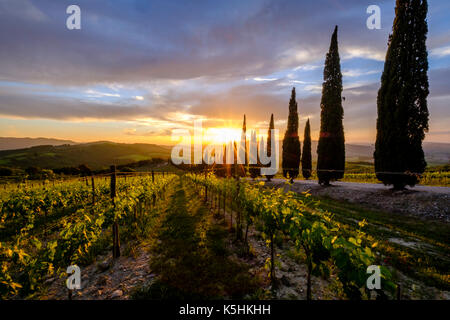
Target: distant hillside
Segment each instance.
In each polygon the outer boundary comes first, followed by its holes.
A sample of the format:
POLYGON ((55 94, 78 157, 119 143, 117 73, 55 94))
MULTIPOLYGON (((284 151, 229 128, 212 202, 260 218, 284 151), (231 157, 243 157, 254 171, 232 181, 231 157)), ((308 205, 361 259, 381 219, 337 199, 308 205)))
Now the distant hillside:
MULTIPOLYGON (((345 144, 346 161, 360 161, 373 162, 373 157, 374 147, 370 145, 345 144)), ((318 141, 312 141, 312 156, 313 160, 317 160, 317 147, 318 141)))
MULTIPOLYGON (((425 158, 428 164, 429 165, 446 164, 450 164, 450 143, 425 142, 423 145, 423 149, 425 153, 425 158)), ((345 154, 347 161, 362 161, 373 162, 373 153, 375 150, 375 146, 373 145, 345 144, 345 154)), ((313 157, 315 161, 317 158, 317 141, 312 141, 311 145, 313 157)))
POLYGON ((450 164, 450 143, 437 143, 427 142, 429 143, 424 143, 424 150, 426 159, 429 165, 430 164, 450 164))
MULTIPOLYGON (((100 169, 105 168, 114 163, 119 165, 137 161, 158 158, 169 159, 171 151, 171 146, 163 146, 151 144, 130 144, 107 142, 99 142, 80 144, 74 144, 66 144, 54 146, 50 145, 44 145, 14 150, 4 150, 0 151, 0 166, 6 166, 20 168, 26 168, 30 166, 37 166, 43 168, 57 168, 77 166, 84 163, 93 169, 100 169)), ((444 143, 424 143, 424 147, 426 158, 428 165, 441 165, 450 163, 450 144, 444 143)), ((373 156, 374 146, 368 145, 346 144, 346 157, 347 161, 356 162, 373 162, 373 156)), ((314 162, 317 158, 317 141, 312 141, 312 154, 314 162)), ((60 143, 65 140, 44 139, 48 141, 59 141, 60 143)), ((282 149, 282 142, 280 142, 280 153, 282 149)))
MULTIPOLYGON (((423 145, 426 160, 429 165, 437 165, 450 164, 450 143, 441 143, 425 142, 423 145)), ((352 144, 346 144, 345 148, 346 156, 346 161, 357 162, 355 161, 373 162, 374 145, 352 144)), ((317 147, 318 141, 312 141, 312 155, 313 161, 317 160, 317 147)), ((282 141, 280 141, 280 152, 282 149, 282 141)))
POLYGON ((0 150, 8 150, 21 149, 28 148, 36 146, 47 145, 57 146, 61 145, 68 144, 72 145, 77 143, 70 140, 65 140, 46 138, 24 138, 4 137, 0 137, 0 150))
POLYGON ((21 168, 26 168, 30 166, 36 166, 47 169, 78 166, 84 163, 93 169, 101 169, 113 164, 119 165, 141 160, 145 160, 155 158, 160 158, 169 159, 171 148, 150 144, 127 144, 107 142, 97 142, 92 143, 69 145, 51 146, 47 145, 15 150, 6 150, 0 151, 0 165, 21 168))

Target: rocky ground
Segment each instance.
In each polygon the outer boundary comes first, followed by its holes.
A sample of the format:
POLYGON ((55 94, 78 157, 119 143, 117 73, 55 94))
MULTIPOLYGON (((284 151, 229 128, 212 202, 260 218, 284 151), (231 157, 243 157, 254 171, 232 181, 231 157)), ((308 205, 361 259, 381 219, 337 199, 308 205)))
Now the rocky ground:
MULTIPOLYGON (((98 261, 81 269, 82 278, 81 289, 73 292, 72 300, 128 300, 134 288, 148 284, 155 279, 156 275, 149 268, 150 255, 148 247, 144 246, 137 249, 133 256, 123 256, 113 261, 111 253, 98 257, 98 261)), ((276 291, 272 292, 270 283, 267 276, 268 272, 265 266, 266 259, 270 257, 270 250, 265 244, 258 232, 250 227, 248 237, 252 255, 242 257, 236 253, 242 251, 242 243, 236 243, 234 233, 230 233, 227 243, 231 253, 231 258, 244 262, 250 265, 249 271, 255 276, 266 280, 262 289, 267 292, 266 298, 302 300, 306 299, 306 266, 295 261, 287 254, 288 248, 277 248, 277 259, 278 267, 276 273, 278 285, 276 291)), ((68 299, 68 290, 65 286, 65 278, 53 278, 46 280, 49 285, 46 293, 42 295, 40 299, 61 300, 68 299)), ((312 287, 313 299, 338 299, 329 289, 330 282, 313 276, 312 281, 312 287)))
MULTIPOLYGON (((271 298, 286 300, 306 300, 307 269, 305 264, 299 263, 289 256, 288 252, 293 245, 289 243, 282 248, 277 247, 276 252, 277 256, 276 261, 277 268, 275 273, 277 281, 277 285, 276 290, 271 291, 271 285, 268 280, 264 282, 264 288, 271 298)), ((270 256, 270 249, 261 238, 260 233, 253 228, 249 229, 248 239, 251 255, 247 257, 239 257, 234 253, 235 258, 243 261, 251 266, 250 271, 254 274, 267 279, 268 275, 268 271, 265 267, 265 262, 270 256)), ((333 294, 330 289, 330 281, 312 276, 312 296, 314 300, 331 299, 338 299, 337 295, 333 294)), ((234 242, 234 233, 229 239, 229 243, 230 247, 234 247, 234 252, 240 250, 234 242)))
MULTIPOLYGON (((125 256, 124 255, 113 261, 111 253, 98 257, 96 262, 81 269, 81 290, 73 291, 72 300, 102 300, 109 299, 124 300, 129 299, 129 295, 134 287, 150 282, 156 276, 149 270, 149 263, 150 255, 147 246, 140 246, 136 251, 129 255, 125 256)), ((65 277, 61 279, 55 278, 48 279, 49 286, 46 293, 40 298, 61 300, 68 299, 68 290, 65 284, 65 277)), ((123 251, 127 252, 127 247, 123 246, 123 251)))
POLYGON ((430 218, 450 222, 450 188, 446 187, 435 187, 419 186, 402 191, 394 191, 381 184, 353 183, 349 182, 334 182, 331 186, 325 187, 321 186, 315 181, 296 180, 292 186, 286 186, 286 181, 281 179, 273 179, 267 186, 283 187, 294 192, 308 192, 315 196, 323 197, 323 196, 338 200, 345 200, 354 203, 360 204, 368 208, 374 208, 388 212, 413 215, 422 218, 430 218))

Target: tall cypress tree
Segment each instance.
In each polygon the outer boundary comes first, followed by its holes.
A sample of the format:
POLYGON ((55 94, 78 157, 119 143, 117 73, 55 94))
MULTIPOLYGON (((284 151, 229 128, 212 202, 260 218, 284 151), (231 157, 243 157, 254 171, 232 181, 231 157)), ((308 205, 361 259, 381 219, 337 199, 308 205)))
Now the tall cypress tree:
POLYGON ((428 118, 427 97, 429 93, 429 88, 427 72, 428 68, 426 41, 428 29, 426 19, 428 6, 426 0, 396 0, 396 15, 393 26, 393 32, 390 36, 384 69, 381 80, 381 85, 377 99, 378 118, 377 123, 377 135, 374 156, 376 177, 386 185, 393 185, 395 189, 402 189, 407 185, 413 186, 419 181, 420 175, 427 168, 422 147, 422 142, 428 129, 428 118))
POLYGON ((217 164, 218 160, 219 159, 215 158, 215 163, 213 164, 213 168, 212 168, 215 175, 219 177, 227 177, 226 153, 226 149, 225 144, 220 147, 222 147, 222 151, 220 153, 219 150, 215 150, 215 157, 216 157, 221 153, 223 154, 222 159, 223 164, 217 164))
MULTIPOLYGON (((271 157, 272 140, 271 139, 271 130, 274 129, 274 118, 272 113, 271 116, 268 133, 267 140, 267 156, 270 157, 271 157)), ((271 179, 275 176, 273 175, 266 175, 265 178, 266 176, 267 181, 271 181, 271 179)), ((269 164, 268 166, 270 166, 269 164)))
POLYGON ((308 119, 305 126, 303 148, 301 161, 302 167, 302 174, 305 179, 309 179, 312 173, 312 164, 311 145, 310 124, 309 117, 308 119))
POLYGON ((236 141, 234 142, 235 154, 234 173, 236 176, 245 177, 247 173, 248 160, 248 156, 247 145, 248 147, 246 136, 246 115, 244 114, 243 124, 242 131, 245 137, 245 159, 245 163, 243 164, 237 164, 237 156, 239 152, 238 147, 240 144, 240 142, 237 143, 236 141))
MULTIPOLYGON (((249 169, 248 169, 250 176, 253 180, 260 176, 261 168, 260 170, 261 165, 258 154, 259 154, 259 147, 257 143, 256 150, 257 151, 256 158, 256 164, 249 164, 249 169)), ((251 139, 255 139, 256 142, 256 132, 252 131, 251 135, 252 135, 251 139)))
POLYGON ((282 163, 283 169, 283 175, 285 178, 289 178, 291 182, 298 176, 299 172, 300 158, 301 154, 300 143, 298 133, 298 116, 295 87, 294 89, 293 87, 289 104, 289 112, 287 128, 283 141, 282 163))
POLYGON ((341 71, 337 37, 338 27, 336 26, 332 36, 329 51, 326 56, 324 72, 324 79, 322 91, 321 108, 321 119, 320 134, 317 152, 318 152, 317 173, 320 184, 329 185, 329 182, 343 178, 345 166, 345 146, 343 125, 342 88, 342 75, 341 71))
POLYGON ((244 113, 243 126, 243 133, 245 137, 245 142, 244 146, 245 150, 245 164, 243 165, 241 170, 243 171, 242 176, 244 176, 245 177, 247 173, 248 162, 248 145, 246 135, 246 116, 244 113))

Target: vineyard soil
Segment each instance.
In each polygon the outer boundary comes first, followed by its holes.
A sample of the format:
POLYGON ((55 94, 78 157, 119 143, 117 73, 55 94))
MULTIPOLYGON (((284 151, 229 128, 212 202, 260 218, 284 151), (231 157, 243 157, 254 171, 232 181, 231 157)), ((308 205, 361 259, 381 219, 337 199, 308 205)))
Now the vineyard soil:
MULTIPOLYGON (((296 192, 308 192, 317 197, 326 197, 335 200, 343 200, 360 205, 369 209, 374 208, 395 214, 410 215, 422 218, 450 222, 450 187, 417 186, 403 191, 394 191, 382 184, 359 183, 349 182, 332 182, 332 185, 328 187, 321 187, 315 180, 295 180, 294 184, 288 189, 296 192)), ((280 187, 287 188, 285 180, 279 179, 272 179, 268 186, 280 187)))

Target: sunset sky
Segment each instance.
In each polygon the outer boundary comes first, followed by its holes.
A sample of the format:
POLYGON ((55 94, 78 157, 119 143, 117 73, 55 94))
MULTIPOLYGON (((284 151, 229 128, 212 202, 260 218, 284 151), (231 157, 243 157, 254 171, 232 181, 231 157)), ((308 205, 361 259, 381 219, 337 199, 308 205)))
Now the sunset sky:
MULTIPOLYGON (((394 14, 395 1, 335 0, 302 1, 266 0, 189 1, 87 0, 0 0, 0 136, 61 138, 82 142, 101 140, 171 144, 171 129, 192 128, 194 119, 204 119, 203 127, 241 127, 244 112, 247 116, 247 128, 267 130, 270 114, 274 113, 276 127, 283 133, 285 128, 291 88, 296 86, 299 109, 301 139, 306 118, 311 118, 312 140, 318 139, 321 88, 324 61, 334 26, 339 25, 339 46, 344 85, 344 127, 347 143, 375 143, 376 98, 394 14), (66 7, 75 3, 81 7, 81 30, 67 30, 66 25, 66 7), (366 26, 366 8, 374 3, 381 7, 381 30, 369 30, 366 26)), ((450 0, 430 0, 428 17, 429 29, 428 37, 430 94, 429 98, 430 130, 425 141, 450 142, 450 0)))

